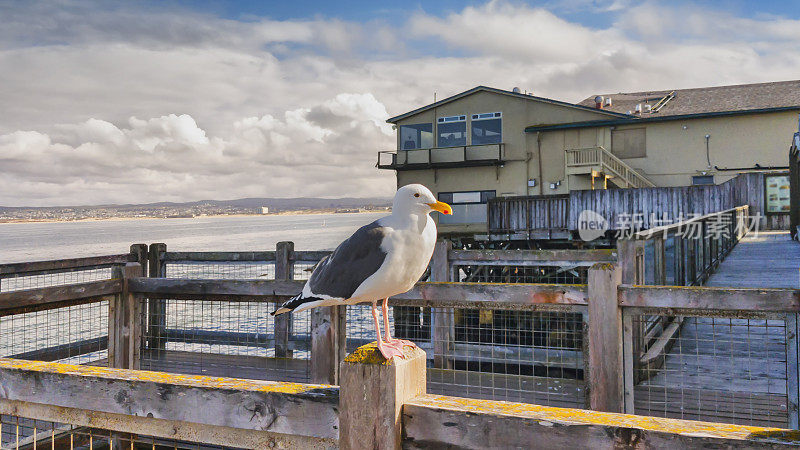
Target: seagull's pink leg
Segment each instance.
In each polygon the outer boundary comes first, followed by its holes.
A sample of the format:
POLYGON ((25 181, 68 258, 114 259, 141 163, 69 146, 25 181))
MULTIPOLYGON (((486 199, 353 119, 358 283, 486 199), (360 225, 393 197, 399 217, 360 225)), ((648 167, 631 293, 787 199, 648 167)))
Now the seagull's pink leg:
POLYGON ((399 356, 402 358, 404 355, 402 351, 393 346, 387 344, 381 339, 380 324, 378 318, 377 306, 377 302, 373 301, 371 310, 374 321, 376 331, 377 341, 377 346, 382 355, 389 361, 393 356, 399 356))
POLYGON ((390 330, 388 316, 388 298, 384 298, 382 305, 382 311, 384 320, 385 336, 385 341, 391 345, 395 346, 402 351, 404 345, 408 345, 413 347, 417 347, 413 342, 405 340, 392 338, 390 334, 390 330))

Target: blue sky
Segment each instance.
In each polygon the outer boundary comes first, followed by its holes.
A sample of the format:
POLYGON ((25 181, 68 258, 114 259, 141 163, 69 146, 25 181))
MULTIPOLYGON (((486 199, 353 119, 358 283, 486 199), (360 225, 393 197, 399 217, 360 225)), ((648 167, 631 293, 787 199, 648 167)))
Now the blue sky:
POLYGON ((393 149, 395 136, 384 120, 440 98, 480 85, 509 89, 516 86, 541 96, 574 102, 602 93, 683 88, 800 79, 800 1, 718 2, 598 0, 523 2, 514 0, 409 2, 340 2, 299 0, 275 2, 215 1, 115 2, 83 0, 0 1, 0 99, 0 205, 42 205, 166 201, 271 196, 353 196, 392 195, 395 174, 374 168, 377 151, 393 149))
MULTIPOLYGON (((384 2, 363 0, 340 2, 319 0, 273 1, 255 2, 246 0, 204 1, 181 1, 176 3, 187 8, 201 10, 228 18, 238 20, 253 17, 268 17, 280 20, 312 18, 318 16, 358 21, 381 20, 397 24, 408 18, 410 12, 421 11, 429 14, 440 15, 460 11, 466 6, 480 6, 486 2, 480 1, 440 0, 436 1, 414 1, 402 2, 402 7, 396 2, 384 2)), ((522 1, 516 2, 535 7, 543 7, 587 25, 600 25, 606 20, 615 16, 620 10, 637 2, 589 1, 522 1), (612 6, 618 3, 617 10, 612 6)), ((688 4, 717 9, 724 9, 736 15, 754 17, 760 15, 770 15, 788 18, 793 18, 797 13, 800 2, 772 0, 758 1, 683 1, 663 2, 670 5, 688 4)))

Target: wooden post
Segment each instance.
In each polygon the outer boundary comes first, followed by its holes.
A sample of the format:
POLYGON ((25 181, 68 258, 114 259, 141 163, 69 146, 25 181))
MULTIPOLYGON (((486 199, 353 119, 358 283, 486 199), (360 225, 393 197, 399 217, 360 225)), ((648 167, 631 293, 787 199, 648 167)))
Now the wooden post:
POLYGON ((366 449, 400 449, 402 442, 402 427, 401 412, 403 404, 410 399, 426 393, 426 356, 424 351, 418 348, 405 347, 405 359, 395 357, 387 362, 377 349, 376 345, 372 343, 361 347, 343 360, 340 369, 339 410, 339 447, 345 450, 366 449))
MULTIPOLYGON (((453 310, 449 308, 433 308, 432 335, 434 350, 434 367, 444 369, 452 369, 453 360, 447 356, 452 354, 452 346, 455 336, 455 326, 453 310)), ((431 281, 438 282, 444 282, 449 281, 449 268, 448 253, 452 248, 452 242, 444 240, 436 242, 431 262, 431 281)))
POLYGON ((685 285, 685 273, 683 237, 677 234, 673 238, 673 247, 674 255, 673 259, 674 263, 674 280, 673 285, 681 286, 685 285))
POLYGON ((666 247, 664 237, 660 235, 653 238, 654 263, 654 285, 666 285, 666 247))
MULTIPOLYGON (((166 300, 162 299, 148 299, 148 322, 146 334, 147 336, 147 348, 158 352, 157 356, 161 356, 161 352, 165 351, 166 343, 164 337, 166 326, 166 300)), ((148 276, 152 278, 162 278, 166 277, 166 266, 163 260, 163 255, 167 252, 167 247, 165 243, 154 243, 150 245, 148 255, 148 276)))
MULTIPOLYGON (((289 346, 289 338, 291 333, 292 313, 275 316, 274 330, 275 336, 275 357, 282 358, 291 358, 293 353, 289 346)), ((284 241, 276 243, 275 280, 289 280, 293 279, 293 265, 292 258, 294 250, 294 243, 289 241, 284 241)))
POLYGON ((115 270, 115 276, 122 277, 122 292, 114 297, 109 303, 109 322, 108 361, 109 367, 128 369, 134 369, 139 368, 141 331, 141 306, 137 298, 128 289, 128 279, 142 275, 141 264, 130 262, 123 268, 115 270))
POLYGON ((621 270, 611 263, 598 263, 590 268, 588 274, 589 350, 590 372, 589 377, 590 405, 592 410, 611 412, 624 412, 624 406, 622 316, 617 300, 617 288, 622 280, 621 270))
POLYGON ((644 241, 633 239, 621 239, 617 241, 617 250, 618 266, 622 273, 622 282, 626 284, 642 284, 644 280, 643 262, 644 246, 644 241))
POLYGON ((133 262, 137 262, 140 263, 142 274, 138 276, 147 276, 148 248, 146 244, 132 244, 130 247, 130 252, 132 256, 133 262))
POLYGON ((329 307, 319 307, 311 309, 311 382, 317 384, 339 384, 339 365, 343 358, 346 351, 346 340, 341 338, 346 335, 346 306, 333 306, 329 307))

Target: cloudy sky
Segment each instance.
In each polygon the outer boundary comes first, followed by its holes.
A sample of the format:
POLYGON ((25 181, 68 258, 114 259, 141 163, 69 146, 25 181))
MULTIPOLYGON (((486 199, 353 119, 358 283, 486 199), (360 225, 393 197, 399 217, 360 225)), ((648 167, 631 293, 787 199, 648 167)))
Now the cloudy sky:
POLYGON ((517 86, 540 95, 574 102, 600 92, 694 87, 800 78, 800 1, 723 2, 658 2, 615 0, 465 2, 461 1, 399 2, 353 1, 342 7, 339 2, 295 0, 275 2, 213 1, 92 2, 86 1, 26 2, 0 1, 0 206, 23 206, 170 201, 256 197, 392 195, 395 174, 374 169, 377 150, 393 150, 393 134, 385 119, 432 101, 482 84, 507 89, 517 86))

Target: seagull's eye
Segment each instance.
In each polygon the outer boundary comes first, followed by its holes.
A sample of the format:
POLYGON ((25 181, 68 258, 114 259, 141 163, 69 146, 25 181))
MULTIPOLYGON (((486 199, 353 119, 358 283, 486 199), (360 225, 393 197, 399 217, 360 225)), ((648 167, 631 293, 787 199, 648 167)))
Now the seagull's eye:
POLYGON ((420 194, 419 193, 415 193, 414 196, 414 197, 418 197, 416 198, 420 197, 420 194))

